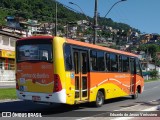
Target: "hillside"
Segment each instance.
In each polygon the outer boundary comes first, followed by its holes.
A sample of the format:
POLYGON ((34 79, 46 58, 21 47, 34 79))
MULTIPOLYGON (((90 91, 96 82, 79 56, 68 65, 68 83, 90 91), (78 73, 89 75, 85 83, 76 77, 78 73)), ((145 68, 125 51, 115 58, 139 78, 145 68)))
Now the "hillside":
MULTIPOLYGON (((26 19, 36 19, 42 22, 42 21, 53 22, 55 21, 55 1, 53 0, 13 0, 1 0, 0 5, 0 24, 5 24, 4 18, 7 16, 11 15, 12 16, 18 16, 22 17, 26 19)), ((72 9, 70 9, 66 6, 61 5, 63 4, 58 3, 58 22, 60 23, 64 23, 64 24, 68 21, 75 21, 79 20, 86 19, 84 15, 80 13, 76 12, 72 9)), ((122 29, 126 30, 133 29, 136 31, 138 31, 137 29, 131 28, 128 24, 118 23, 111 20, 113 19, 99 18, 99 25, 106 25, 115 28, 122 29)), ((92 21, 93 21, 93 18, 88 18, 92 21)))

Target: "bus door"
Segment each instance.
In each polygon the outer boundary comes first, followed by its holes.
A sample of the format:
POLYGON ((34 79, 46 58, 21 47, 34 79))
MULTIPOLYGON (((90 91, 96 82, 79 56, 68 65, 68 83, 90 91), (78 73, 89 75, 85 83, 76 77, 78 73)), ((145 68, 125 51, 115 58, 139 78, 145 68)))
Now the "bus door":
POLYGON ((86 51, 74 49, 73 52, 74 69, 75 73, 75 101, 84 101, 88 100, 88 52, 86 51))
POLYGON ((136 83, 136 73, 135 75, 136 71, 136 67, 135 60, 134 58, 130 58, 130 65, 131 77, 130 88, 130 92, 133 93, 134 93, 136 84, 135 81, 136 83))

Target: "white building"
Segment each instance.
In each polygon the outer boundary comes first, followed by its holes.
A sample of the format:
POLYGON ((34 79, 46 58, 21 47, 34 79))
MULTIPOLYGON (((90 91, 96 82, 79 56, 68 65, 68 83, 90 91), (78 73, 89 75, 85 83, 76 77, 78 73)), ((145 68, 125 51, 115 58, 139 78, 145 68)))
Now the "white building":
POLYGON ((15 79, 15 63, 14 65, 15 61, 15 43, 18 38, 19 37, 14 36, 13 34, 2 31, 0 31, 0 82, 7 81, 14 81, 15 79))

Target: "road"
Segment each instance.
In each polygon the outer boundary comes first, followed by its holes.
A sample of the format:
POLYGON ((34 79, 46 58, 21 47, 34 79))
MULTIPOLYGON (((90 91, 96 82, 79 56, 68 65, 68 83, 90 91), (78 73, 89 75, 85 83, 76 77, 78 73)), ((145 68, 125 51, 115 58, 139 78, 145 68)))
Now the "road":
MULTIPOLYGON (((36 104, 32 102, 28 101, 16 101, 4 102, 0 102, 0 113, 3 112, 16 112, 20 113, 25 112, 30 113, 32 112, 41 113, 43 117, 56 117, 55 120, 69 119, 71 120, 76 118, 81 119, 86 119, 86 117, 98 116, 106 112, 107 111, 117 111, 115 110, 122 111, 127 111, 133 107, 136 106, 140 106, 138 105, 143 104, 143 107, 148 106, 149 102, 149 101, 158 100, 160 101, 160 81, 157 81, 153 82, 145 83, 145 88, 143 94, 139 95, 139 97, 135 100, 131 99, 131 97, 130 96, 126 97, 123 97, 114 99, 106 100, 104 105, 102 107, 98 108, 93 107, 92 105, 87 103, 83 104, 70 106, 70 105, 55 104, 51 105, 47 106, 49 105, 36 104)), ((159 101, 158 106, 160 103, 159 101)))

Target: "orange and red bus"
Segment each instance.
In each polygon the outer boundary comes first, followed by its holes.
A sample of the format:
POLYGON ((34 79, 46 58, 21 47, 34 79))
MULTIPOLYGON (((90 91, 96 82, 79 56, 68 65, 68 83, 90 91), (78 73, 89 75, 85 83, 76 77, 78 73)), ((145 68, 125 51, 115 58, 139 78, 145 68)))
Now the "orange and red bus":
POLYGON ((89 102, 94 102, 97 107, 102 106, 105 99, 109 99, 114 98, 125 96, 130 96, 134 99, 138 97, 138 94, 143 92, 144 86, 144 80, 142 76, 142 72, 140 62, 137 55, 128 52, 122 51, 100 46, 82 42, 65 38, 49 36, 33 36, 31 37, 24 38, 17 40, 16 45, 16 83, 17 95, 19 99, 35 101, 35 102, 54 103, 76 104, 80 103, 89 102))

